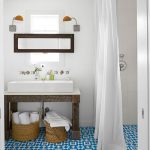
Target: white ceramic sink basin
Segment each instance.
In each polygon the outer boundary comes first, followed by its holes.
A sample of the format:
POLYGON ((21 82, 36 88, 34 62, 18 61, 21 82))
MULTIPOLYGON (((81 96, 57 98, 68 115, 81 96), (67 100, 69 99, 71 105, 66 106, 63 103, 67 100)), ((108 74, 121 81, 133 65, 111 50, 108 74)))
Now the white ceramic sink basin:
POLYGON ((55 80, 51 81, 16 81, 8 82, 8 92, 52 92, 56 93, 61 92, 73 92, 73 81, 71 80, 55 80))

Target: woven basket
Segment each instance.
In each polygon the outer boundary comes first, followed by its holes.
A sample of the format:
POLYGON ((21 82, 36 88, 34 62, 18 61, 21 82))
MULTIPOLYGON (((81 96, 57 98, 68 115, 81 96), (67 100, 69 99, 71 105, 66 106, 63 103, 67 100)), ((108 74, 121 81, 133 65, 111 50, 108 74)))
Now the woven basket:
POLYGON ((12 123, 12 137, 14 140, 21 141, 28 141, 33 140, 37 138, 39 134, 39 122, 32 123, 28 125, 24 125, 16 124, 13 122, 12 123))
POLYGON ((66 140, 67 139, 67 135, 66 131, 64 127, 52 127, 54 128, 50 127, 50 125, 45 121, 44 121, 46 128, 46 136, 45 137, 47 142, 56 143, 62 142, 66 140))

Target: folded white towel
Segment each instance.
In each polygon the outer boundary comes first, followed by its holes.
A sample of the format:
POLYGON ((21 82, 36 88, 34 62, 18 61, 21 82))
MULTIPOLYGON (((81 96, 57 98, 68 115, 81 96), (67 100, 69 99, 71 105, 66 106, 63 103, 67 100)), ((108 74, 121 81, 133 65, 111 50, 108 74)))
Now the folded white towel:
POLYGON ((72 125, 70 121, 68 121, 70 120, 65 117, 61 115, 59 115, 55 112, 53 111, 49 111, 51 112, 47 112, 46 115, 45 119, 43 119, 49 123, 51 127, 65 127, 66 131, 69 131, 71 125, 72 125))
POLYGON ((54 111, 50 111, 46 113, 46 117, 49 118, 61 118, 65 120, 72 126, 72 124, 70 120, 70 119, 59 113, 57 113, 54 111))
POLYGON ((30 122, 33 123, 39 121, 39 116, 38 112, 33 112, 31 113, 30 114, 30 122))
POLYGON ((64 119, 64 120, 68 122, 71 127, 72 125, 72 124, 69 118, 66 117, 61 114, 57 114, 64 119))
POLYGON ((69 131, 70 130, 70 126, 66 121, 60 120, 56 120, 44 118, 46 119, 43 119, 49 123, 51 127, 65 127, 66 131, 69 131))
POLYGON ((20 124, 19 116, 19 112, 16 112, 12 114, 12 117, 15 124, 20 124))
POLYGON ((57 113, 53 111, 50 111, 46 113, 46 117, 48 118, 52 118, 59 119, 57 118, 61 119, 61 118, 57 113))
POLYGON ((26 112, 19 114, 20 123, 24 125, 30 124, 31 122, 30 121, 29 112, 26 112))

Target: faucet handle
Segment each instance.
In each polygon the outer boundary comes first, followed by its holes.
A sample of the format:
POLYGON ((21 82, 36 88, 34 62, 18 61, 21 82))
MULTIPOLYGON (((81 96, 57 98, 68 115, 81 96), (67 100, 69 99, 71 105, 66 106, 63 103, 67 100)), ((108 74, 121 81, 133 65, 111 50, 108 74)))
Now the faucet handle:
POLYGON ((54 71, 54 74, 58 74, 58 71, 54 71))
POLYGON ((71 73, 67 70, 66 73, 67 74, 71 73))
POLYGON ((64 71, 62 69, 60 72, 60 75, 63 75, 64 73, 64 71))
POLYGON ((24 75, 26 73, 23 71, 18 72, 22 75, 24 75))
POLYGON ((30 73, 30 71, 26 71, 26 74, 29 75, 30 73))
POLYGON ((28 75, 32 73, 29 71, 20 71, 20 74, 23 75, 28 75))

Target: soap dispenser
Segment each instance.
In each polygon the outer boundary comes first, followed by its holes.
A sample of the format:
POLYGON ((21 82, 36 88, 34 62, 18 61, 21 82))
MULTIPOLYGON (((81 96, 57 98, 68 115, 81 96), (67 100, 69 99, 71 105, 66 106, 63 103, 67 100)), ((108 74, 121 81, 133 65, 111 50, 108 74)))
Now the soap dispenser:
POLYGON ((51 69, 50 71, 49 80, 54 80, 54 73, 51 69))

